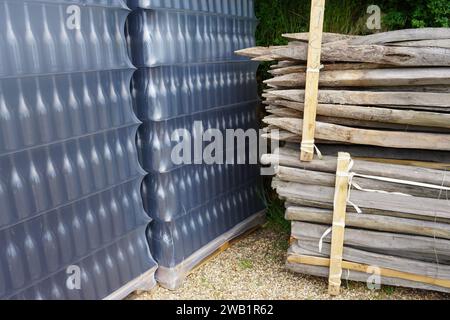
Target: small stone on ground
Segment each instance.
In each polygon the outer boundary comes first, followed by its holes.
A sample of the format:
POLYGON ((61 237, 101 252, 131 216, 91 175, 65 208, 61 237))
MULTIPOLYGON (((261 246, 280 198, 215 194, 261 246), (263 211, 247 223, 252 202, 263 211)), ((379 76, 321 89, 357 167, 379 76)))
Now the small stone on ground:
MULTIPOLYGON (((273 300, 305 300, 330 299, 327 293, 327 279, 305 275, 293 273, 285 269, 288 236, 269 228, 261 228, 233 245, 228 249, 206 263, 189 275, 181 287, 177 291, 172 291, 159 287, 148 293, 133 294, 129 299, 144 300, 175 300, 182 299, 191 300, 216 299, 220 300, 225 299, 229 300, 240 299, 250 300, 254 299, 273 300)), ((341 295, 337 299, 352 299, 375 300, 379 299, 408 300, 449 299, 450 295, 436 292, 384 286, 379 290, 372 291, 368 289, 365 283, 349 282, 344 281, 341 295)))

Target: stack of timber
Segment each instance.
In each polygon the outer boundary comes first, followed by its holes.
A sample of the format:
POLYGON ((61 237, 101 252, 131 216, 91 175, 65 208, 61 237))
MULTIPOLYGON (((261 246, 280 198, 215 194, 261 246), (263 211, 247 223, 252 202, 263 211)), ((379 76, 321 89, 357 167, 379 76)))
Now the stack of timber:
MULTIPOLYGON (((450 200, 450 172, 422 166, 403 165, 356 159, 352 159, 348 177, 350 186, 345 197, 344 205, 345 211, 344 223, 340 225, 343 229, 342 262, 342 272, 338 276, 342 279, 416 288, 446 292, 450 292, 450 200), (379 276, 379 282, 373 278, 374 274, 379 276)), ((287 266, 291 271, 326 277, 329 277, 330 255, 332 238, 335 234, 334 223, 336 206, 337 174, 338 161, 336 156, 325 156, 322 160, 316 159, 310 162, 301 162, 299 149, 294 149, 287 146, 277 150, 272 154, 263 155, 262 162, 276 164, 276 176, 271 183, 278 194, 285 202, 287 220, 292 221, 291 245, 289 249, 287 266)))
MULTIPOLYGON (((403 30, 376 34, 367 36, 349 36, 325 33, 323 37, 322 56, 322 66, 319 79, 319 89, 315 135, 317 144, 369 145, 384 148, 450 151, 450 28, 427 28, 425 29, 403 30)), ((308 45, 308 33, 284 35, 291 40, 287 46, 249 48, 236 52, 259 61, 277 61, 270 71, 273 77, 265 81, 267 88, 264 93, 266 109, 269 114, 263 121, 268 124, 266 137, 291 142, 300 142, 302 133, 308 45), (278 135, 273 134, 274 129, 280 130, 278 135)), ((421 156, 411 152, 413 159, 421 156)))
POLYGON ((283 146, 263 156, 262 163, 275 165, 276 171, 273 186, 286 205, 286 219, 292 221, 292 239, 287 262, 288 268, 296 272, 329 277, 330 293, 339 287, 341 279, 377 282, 378 278, 382 284, 450 292, 450 105, 450 28, 428 28, 381 33, 367 36, 353 36, 323 33, 318 98, 314 144, 323 155, 309 162, 300 161, 308 54, 308 33, 283 35, 291 41, 286 46, 250 48, 236 52, 259 61, 275 61, 270 70, 271 78, 265 81, 267 88, 263 94, 268 115, 264 119, 266 125, 264 137, 281 141, 283 146), (348 172, 343 174, 339 164, 345 158, 348 172))

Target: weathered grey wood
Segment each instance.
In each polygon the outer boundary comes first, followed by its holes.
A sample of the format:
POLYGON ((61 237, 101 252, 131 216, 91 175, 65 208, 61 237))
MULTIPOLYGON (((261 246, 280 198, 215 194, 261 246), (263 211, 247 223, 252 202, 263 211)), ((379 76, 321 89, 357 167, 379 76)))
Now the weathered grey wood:
MULTIPOLYGON (((434 133, 387 131, 363 129, 349 127, 322 122, 316 122, 316 137, 319 139, 366 145, 372 145, 385 147, 434 150, 450 151, 450 135, 446 134, 434 133)), ((296 134, 300 134, 303 124, 303 120, 291 118, 266 118, 262 120, 268 124, 274 125, 296 134)))
MULTIPOLYGON (((376 162, 389 161, 396 162, 397 160, 402 161, 408 161, 413 163, 417 166, 443 170, 446 169, 450 171, 450 152, 443 152, 426 150, 406 149, 397 149, 378 147, 373 146, 353 145, 348 144, 342 145, 336 144, 338 145, 319 145, 320 150, 324 155, 333 156, 342 151, 350 153, 355 158, 366 158, 376 162)), ((289 148, 295 150, 299 149, 299 145, 288 144, 289 148)))
MULTIPOLYGON (((404 92, 400 95, 399 92, 380 92, 366 91, 320 90, 319 95, 319 103, 328 104, 362 105, 409 106, 446 107, 446 108, 450 107, 450 94, 448 93, 411 92, 404 92)), ((290 90, 274 90, 265 94, 265 96, 278 98, 300 102, 304 102, 304 90, 294 89, 290 90)))
MULTIPOLYGON (((450 279, 450 266, 441 264, 421 261, 412 259, 404 258, 361 250, 349 247, 344 245, 343 256, 343 260, 353 262, 380 267, 393 270, 420 275, 437 279, 450 279)), ((330 254, 330 245, 327 243, 323 243, 322 248, 322 252, 319 252, 318 241, 307 239, 299 239, 291 245, 290 250, 292 253, 301 255, 311 252, 316 256, 329 258, 330 254)))
MULTIPOLYGON (((416 235, 446 239, 450 239, 450 225, 445 223, 440 223, 432 221, 427 221, 386 216, 369 214, 361 214, 348 212, 346 216, 346 226, 355 228, 371 230, 416 235)), ((332 210, 291 205, 287 207, 285 216, 287 220, 315 223, 327 225, 331 225, 332 221, 332 210)))
MULTIPOLYGON (((394 68, 390 65, 377 64, 367 63, 330 63, 328 64, 324 64, 322 71, 327 71, 350 70, 356 70, 371 69, 394 68)), ((291 66, 272 68, 268 72, 273 75, 282 75, 296 73, 306 72, 306 65, 291 65, 291 66)))
MULTIPOLYGON (((359 36, 351 35, 347 35, 335 33, 331 33, 325 32, 322 35, 322 43, 327 43, 331 42, 344 40, 355 39, 359 38, 359 36)), ((307 42, 309 41, 309 32, 306 32, 302 33, 288 33, 282 34, 283 37, 292 40, 307 42)))
POLYGON ((273 50, 287 48, 287 46, 273 46, 269 47, 257 46, 259 47, 255 47, 247 48, 235 51, 235 54, 252 58, 263 59, 261 60, 268 59, 267 61, 271 61, 279 59, 282 59, 283 57, 277 55, 272 53, 273 50), (266 57, 264 59, 262 57, 266 57))
POLYGON ((434 40, 427 40, 409 41, 395 42, 387 44, 387 45, 392 46, 415 47, 435 47, 446 48, 450 48, 450 39, 438 39, 434 40))
POLYGON ((348 43, 354 45, 382 44, 403 41, 433 40, 442 39, 450 39, 450 28, 422 28, 418 29, 406 29, 386 32, 378 33, 373 34, 362 37, 351 39, 348 40, 348 43))
MULTIPOLYGON (((440 263, 447 264, 450 262, 450 252, 448 249, 450 245, 450 241, 445 239, 435 239, 427 237, 407 235, 350 228, 346 228, 344 239, 345 245, 354 248, 372 252, 406 258, 416 259, 422 261, 435 263, 438 258, 440 263)), ((292 236, 296 239, 310 239, 313 241, 318 241, 330 226, 301 222, 292 222, 292 236)), ((331 239, 330 234, 323 238, 323 243, 330 243, 331 239)))
MULTIPOLYGON (((369 161, 358 159, 354 159, 354 163, 352 171, 360 174, 387 177, 393 178, 439 185, 450 187, 450 176, 447 169, 443 170, 434 168, 421 167, 414 165, 408 165, 384 163, 376 163, 369 161)), ((291 166, 315 170, 316 165, 319 171, 329 172, 334 173, 336 169, 336 155, 332 156, 326 156, 320 161, 314 161, 310 164, 304 164, 299 161, 293 162, 291 166)), ((298 149, 293 149, 284 147, 275 150, 275 153, 289 157, 293 160, 299 155, 298 149)))
MULTIPOLYGON (((403 287, 437 291, 444 292, 450 292, 450 289, 438 286, 425 284, 423 283, 405 280, 396 278, 392 278, 384 276, 380 278, 380 284, 385 285, 403 287)), ((328 278, 329 274, 329 268, 327 267, 315 266, 302 264, 292 263, 287 262, 286 266, 288 270, 298 273, 314 276, 328 278)), ((349 271, 343 269, 342 280, 345 281, 353 281, 362 282, 366 283, 369 278, 369 274, 356 271, 347 272, 349 271)))
MULTIPOLYGON (((450 187, 450 173, 444 170, 439 170, 420 167, 416 166, 382 163, 378 163, 356 159, 354 159, 354 163, 352 171, 359 174, 377 176, 425 183, 450 187)), ((273 164, 331 173, 336 173, 336 156, 325 156, 320 160, 314 160, 308 163, 299 161, 299 154, 298 149, 294 150, 289 148, 278 148, 271 154, 262 156, 262 161, 273 164)))
MULTIPOLYGON (((386 215, 399 216, 409 215, 420 220, 450 219, 450 201, 446 200, 390 194, 386 194, 375 192, 369 192, 352 189, 350 197, 351 202, 357 206, 364 212, 386 215)), ((311 201, 322 204, 325 207, 332 207, 333 203, 334 188, 315 185, 309 185, 283 181, 278 184, 277 189, 277 193, 288 199, 292 202, 302 205, 307 201, 311 201)), ((349 203, 348 208, 349 212, 353 212, 356 210, 349 203)))
MULTIPOLYGON (((261 133, 261 137, 267 139, 282 141, 294 143, 300 143, 301 141, 301 135, 294 134, 288 131, 276 128, 277 132, 276 131, 275 133, 273 128, 262 134, 261 133)), ((335 144, 338 142, 334 141, 326 141, 319 139, 318 138, 317 143, 324 144, 335 144)))
MULTIPOLYGON (((373 45, 349 45, 345 42, 335 42, 323 45, 322 52, 322 61, 331 62, 364 62, 402 66, 450 66, 450 49, 444 48, 416 47, 406 47, 373 45)), ((271 54, 282 59, 293 59, 302 61, 306 61, 307 53, 307 49, 303 46, 289 46, 285 48, 272 49, 271 54)))
MULTIPOLYGON (((334 187, 336 178, 335 174, 289 167, 278 165, 276 169, 277 178, 283 181, 322 186, 329 187, 334 187)), ((408 194, 414 196, 438 199, 442 191, 433 189, 416 186, 412 186, 393 183, 358 177, 356 175, 352 181, 364 189, 381 190, 388 192, 394 192, 408 194)))
MULTIPOLYGON (((439 68, 406 68, 384 69, 349 70, 327 71, 320 72, 320 85, 323 87, 356 87, 379 86, 387 86, 391 87, 398 86, 440 85, 446 85, 450 84, 450 68, 441 67, 439 68)), ((305 86, 306 76, 305 72, 299 71, 300 72, 275 77, 264 81, 266 84, 290 88, 302 88, 305 86)))
MULTIPOLYGON (((350 113, 346 110, 349 116, 348 118, 340 117, 342 114, 334 112, 338 117, 330 116, 324 116, 320 115, 316 117, 316 121, 332 124, 342 125, 351 127, 375 129, 384 129, 400 131, 415 132, 449 133, 450 133, 450 128, 429 127, 406 124, 389 123, 387 122, 373 121, 362 119, 355 117, 352 118, 350 113)), ((277 106, 266 106, 266 111, 273 116, 284 118, 288 117, 293 118, 303 118, 303 112, 290 108, 285 108, 277 106)), ((446 125, 450 125, 450 121, 443 124, 446 125)), ((439 119, 446 118, 444 117, 439 117, 439 119)), ((360 108, 366 108, 365 106, 360 108)))
MULTIPOLYGON (((338 117, 376 122, 392 123, 416 126, 450 128, 450 114, 444 114, 435 112, 431 112, 410 110, 400 110, 376 107, 350 105, 318 104, 317 111, 317 115, 332 117, 338 117)), ((303 103, 284 100, 276 100, 270 103, 275 106, 281 106, 302 112, 304 107, 303 103)))
POLYGON ((274 69, 283 68, 291 66, 295 66, 299 65, 299 63, 298 61, 286 60, 281 60, 283 61, 278 61, 278 62, 270 66, 270 69, 274 69))

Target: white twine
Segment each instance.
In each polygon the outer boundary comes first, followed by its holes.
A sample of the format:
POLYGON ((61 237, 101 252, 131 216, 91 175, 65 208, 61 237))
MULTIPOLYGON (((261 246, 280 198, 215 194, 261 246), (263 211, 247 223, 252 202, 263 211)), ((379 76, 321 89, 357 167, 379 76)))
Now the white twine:
POLYGON ((314 150, 312 152, 316 151, 317 154, 319 159, 322 160, 323 158, 323 156, 321 152, 315 143, 315 141, 313 140, 305 140, 301 142, 301 151, 308 153, 311 153, 311 149, 313 149, 314 150))
POLYGON ((315 73, 319 73, 322 68, 324 68, 324 65, 321 65, 317 68, 308 68, 307 67, 306 72, 315 73))

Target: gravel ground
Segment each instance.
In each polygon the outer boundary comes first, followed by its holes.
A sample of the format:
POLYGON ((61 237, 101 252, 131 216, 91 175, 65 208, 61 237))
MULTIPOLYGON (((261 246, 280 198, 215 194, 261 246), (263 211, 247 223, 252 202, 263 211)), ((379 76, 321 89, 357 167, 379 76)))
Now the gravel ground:
MULTIPOLYGON (((327 281, 321 278, 298 274, 287 271, 284 266, 286 257, 287 245, 287 236, 283 236, 269 228, 263 228, 236 243, 230 248, 208 262, 188 276, 182 287, 175 291, 170 291, 158 286, 152 293, 133 294, 130 298, 139 300, 180 299, 192 300, 201 299, 290 299, 298 300, 330 299, 327 293, 327 281)), ((347 283, 343 282, 342 294, 339 299, 440 299, 449 299, 450 295, 440 293, 384 286, 381 290, 369 291, 363 283, 351 282, 347 283)))

